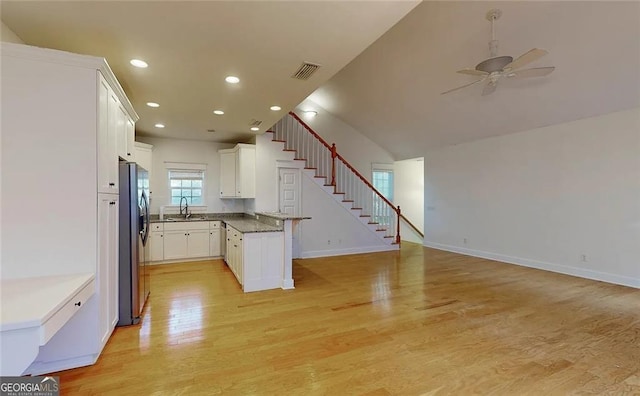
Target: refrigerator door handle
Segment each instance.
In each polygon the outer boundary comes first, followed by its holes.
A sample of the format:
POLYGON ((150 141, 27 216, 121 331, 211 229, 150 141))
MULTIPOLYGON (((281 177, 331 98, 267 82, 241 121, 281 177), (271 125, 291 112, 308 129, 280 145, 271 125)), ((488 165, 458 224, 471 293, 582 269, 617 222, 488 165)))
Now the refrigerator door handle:
POLYGON ((141 228, 140 233, 142 238, 143 246, 145 246, 148 238, 149 230, 149 217, 150 217, 149 213, 148 200, 145 192, 143 189, 141 196, 140 202, 141 210, 141 228))

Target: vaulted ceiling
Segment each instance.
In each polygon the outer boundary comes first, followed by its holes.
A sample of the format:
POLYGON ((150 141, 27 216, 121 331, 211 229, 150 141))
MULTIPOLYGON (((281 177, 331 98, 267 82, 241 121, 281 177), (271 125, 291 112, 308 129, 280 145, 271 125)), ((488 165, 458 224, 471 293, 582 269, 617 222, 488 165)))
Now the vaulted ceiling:
POLYGON ((640 106, 640 2, 561 2, 523 1, 501 2, 329 1, 177 2, 103 1, 67 2, 2 0, 2 21, 28 44, 106 57, 140 116, 136 132, 142 135, 221 141, 239 141, 250 137, 249 126, 252 120, 263 120, 259 134, 309 95, 309 99, 378 143, 397 159, 416 158, 437 147, 554 124, 640 106), (550 54, 532 63, 532 67, 553 65, 557 69, 547 77, 501 81, 495 93, 483 97, 481 84, 443 96, 440 92, 474 81, 474 77, 455 73, 458 69, 471 68, 489 56, 490 24, 484 17, 491 8, 500 8, 503 16, 495 23, 500 55, 518 56, 535 47, 547 49, 550 54), (307 82, 290 78, 303 60, 323 65, 307 82), (127 62, 132 58, 143 58, 151 65, 146 69, 133 69, 127 62), (222 81, 226 75, 237 75, 242 81, 233 87, 222 81), (157 110, 145 106, 148 100, 161 103, 157 110), (167 125, 162 131, 152 126, 158 121, 167 125), (224 109, 224 116, 214 116, 211 110, 224 109), (278 113, 268 109, 272 104, 283 107, 278 113))
POLYGON ((428 151, 438 147, 560 123, 640 106, 640 2, 578 2, 570 1, 540 2, 429 2, 420 4, 395 26, 310 96, 311 100, 387 149, 397 160, 422 156, 428 151), (500 55, 518 56, 535 47, 547 49, 549 54, 531 64, 532 67, 555 66, 555 71, 546 77, 501 81, 493 94, 482 96, 482 83, 442 96, 440 92, 475 81, 477 77, 455 73, 460 69, 471 68, 488 57, 491 25, 484 15, 492 8, 501 8, 502 16, 495 23, 500 55))

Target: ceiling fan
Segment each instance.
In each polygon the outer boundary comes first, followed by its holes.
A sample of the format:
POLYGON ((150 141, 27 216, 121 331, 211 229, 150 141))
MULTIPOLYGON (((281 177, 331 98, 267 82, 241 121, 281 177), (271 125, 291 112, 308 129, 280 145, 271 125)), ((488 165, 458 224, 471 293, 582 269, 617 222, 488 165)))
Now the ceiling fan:
POLYGON ((499 19, 502 13, 500 9, 492 9, 487 12, 486 19, 491 22, 492 32, 492 39, 489 43, 490 53, 490 58, 483 61, 476 65, 474 69, 463 69, 456 72, 458 73, 482 77, 474 82, 440 93, 446 94, 480 83, 487 81, 482 93, 483 96, 494 92, 501 78, 505 77, 510 78, 517 78, 540 77, 550 74, 556 67, 541 67, 516 70, 540 58, 548 53, 546 50, 536 48, 532 49, 514 60, 512 56, 497 56, 498 48, 498 42, 495 38, 494 22, 499 19))

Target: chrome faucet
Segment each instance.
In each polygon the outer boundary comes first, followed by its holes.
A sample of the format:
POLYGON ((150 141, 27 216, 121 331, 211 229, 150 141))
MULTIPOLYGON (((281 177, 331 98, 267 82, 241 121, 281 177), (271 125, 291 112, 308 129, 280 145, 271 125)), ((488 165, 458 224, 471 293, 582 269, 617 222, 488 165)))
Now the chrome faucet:
POLYGON ((188 211, 188 202, 187 198, 183 196, 180 201, 180 215, 183 215, 183 210, 182 203, 183 199, 185 203, 184 210, 184 218, 187 219, 189 218, 191 214, 188 211))

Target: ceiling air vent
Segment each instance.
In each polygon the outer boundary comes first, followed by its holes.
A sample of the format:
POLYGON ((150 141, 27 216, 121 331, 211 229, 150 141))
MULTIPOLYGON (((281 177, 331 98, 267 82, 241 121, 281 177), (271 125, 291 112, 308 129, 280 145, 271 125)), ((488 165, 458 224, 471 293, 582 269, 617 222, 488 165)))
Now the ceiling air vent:
POLYGON ((215 129, 207 129, 207 132, 213 133, 216 132, 215 129))
POLYGON ((307 62, 303 62, 299 69, 292 75, 292 79, 293 78, 301 80, 308 80, 317 70, 321 65, 307 62))
POLYGON ((260 120, 252 119, 249 125, 253 127, 257 127, 261 125, 262 123, 262 121, 260 120))

